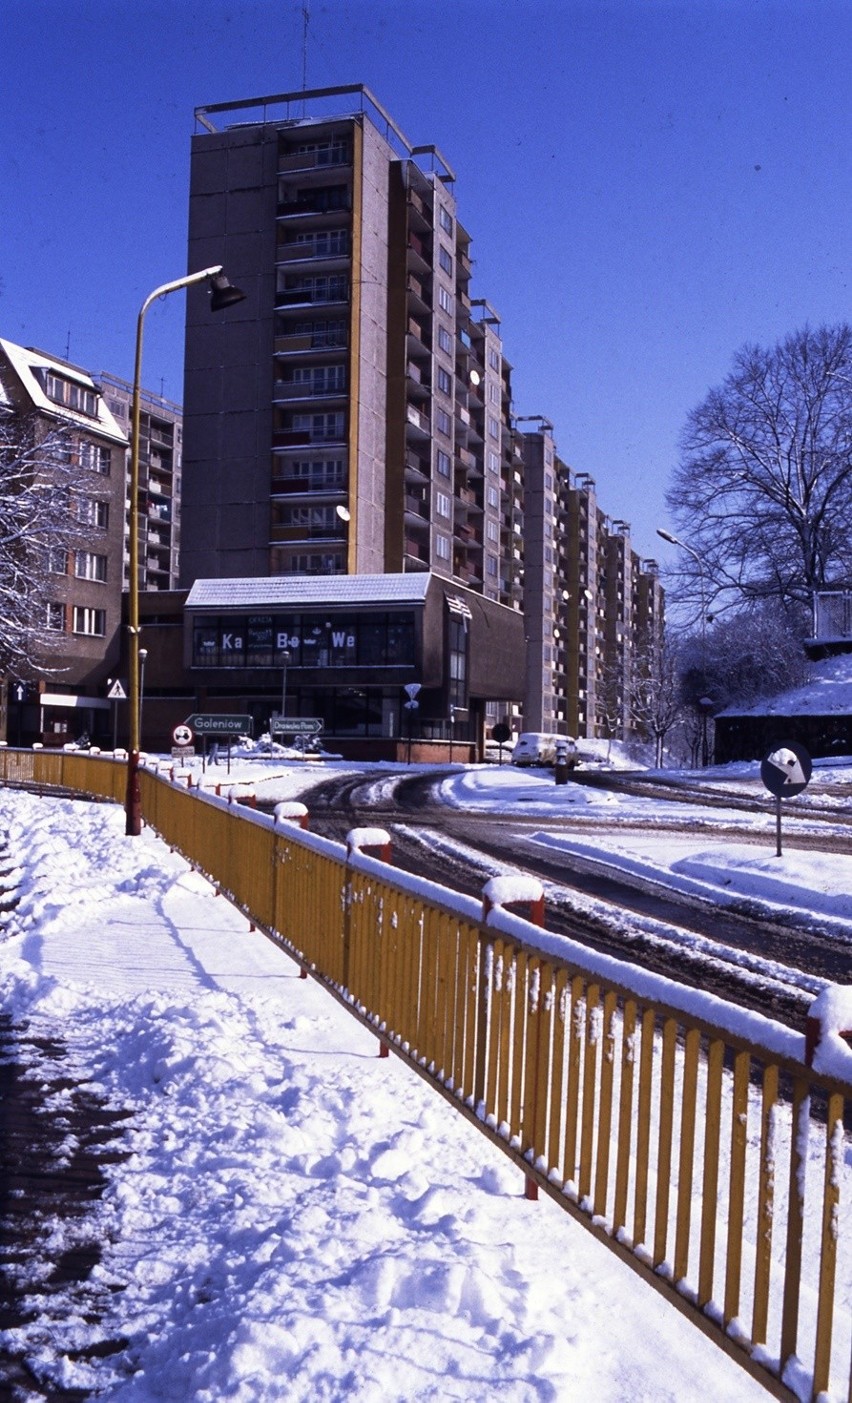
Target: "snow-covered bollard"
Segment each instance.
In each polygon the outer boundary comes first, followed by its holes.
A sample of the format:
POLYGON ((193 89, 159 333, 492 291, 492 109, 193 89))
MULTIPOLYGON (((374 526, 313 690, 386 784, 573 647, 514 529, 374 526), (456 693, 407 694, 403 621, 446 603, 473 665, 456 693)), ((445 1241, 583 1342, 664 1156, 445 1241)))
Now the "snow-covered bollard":
POLYGON ((366 853, 377 857, 386 863, 391 863, 392 844, 390 836, 385 829, 364 827, 350 830, 346 837, 347 857, 354 852, 366 853))
POLYGON ((240 788, 234 786, 229 789, 227 796, 229 804, 242 803, 254 808, 256 807, 256 797, 255 793, 252 789, 240 788))
POLYGON ((309 825, 309 816, 307 806, 299 801, 283 801, 275 805, 274 811, 274 818, 276 825, 287 822, 296 823, 303 829, 307 829, 309 825))
POLYGON ((491 878, 483 888, 483 921, 487 922, 490 913, 493 909, 523 906, 527 908, 529 920, 540 927, 544 927, 544 890, 540 880, 525 874, 491 878))
POLYGON ((806 1024, 805 1041, 805 1062, 825 1075, 831 1075, 844 1080, 852 1080, 852 986, 829 985, 818 995, 809 1008, 806 1024))

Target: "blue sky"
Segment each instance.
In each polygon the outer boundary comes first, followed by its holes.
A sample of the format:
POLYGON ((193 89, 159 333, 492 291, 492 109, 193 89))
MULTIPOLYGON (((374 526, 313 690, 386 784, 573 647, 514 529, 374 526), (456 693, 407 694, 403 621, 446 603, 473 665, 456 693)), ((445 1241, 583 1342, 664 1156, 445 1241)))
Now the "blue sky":
MULTIPOLYGON (((473 238, 474 296, 487 297, 502 316, 506 354, 514 366, 515 412, 552 418, 560 453, 574 468, 596 478, 601 505, 612 517, 631 521, 635 548, 664 562, 672 557, 654 531, 668 523, 663 500, 686 414, 728 371, 734 351, 747 341, 770 344, 800 326, 849 320, 852 0, 407 0, 308 0, 307 45, 299 0, 17 0, 1 17, 3 122, 0 131, 0 335, 130 379, 137 308, 153 288, 185 273, 189 149, 194 106, 301 89, 364 81, 413 143, 436 143, 456 172, 460 217, 473 238)), ((148 313, 143 379, 175 400, 182 397, 182 294, 148 313)))

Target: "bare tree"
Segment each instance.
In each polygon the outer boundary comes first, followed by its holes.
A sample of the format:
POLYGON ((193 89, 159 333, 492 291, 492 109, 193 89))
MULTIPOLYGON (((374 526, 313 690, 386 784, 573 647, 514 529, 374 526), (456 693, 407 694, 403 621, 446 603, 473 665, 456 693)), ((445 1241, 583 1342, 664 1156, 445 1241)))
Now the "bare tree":
POLYGON ((737 353, 730 375, 690 414, 681 438, 681 456, 666 500, 690 553, 678 562, 681 597, 699 601, 704 612, 773 596, 785 604, 809 599, 813 590, 852 580, 852 327, 841 325, 797 332, 769 350, 747 345, 737 353))
POLYGON ((635 659, 629 702, 631 718, 638 730, 653 740, 655 749, 655 764, 658 768, 662 765, 666 738, 676 725, 682 721, 686 707, 682 698, 679 655, 676 647, 666 635, 662 642, 640 652, 635 659))
POLYGON ((57 633, 49 629, 47 615, 49 568, 52 552, 68 552, 74 541, 73 491, 75 474, 68 449, 68 430, 60 424, 45 431, 35 417, 0 412, 0 671, 24 678, 33 677, 40 662, 42 669, 57 652, 57 633))

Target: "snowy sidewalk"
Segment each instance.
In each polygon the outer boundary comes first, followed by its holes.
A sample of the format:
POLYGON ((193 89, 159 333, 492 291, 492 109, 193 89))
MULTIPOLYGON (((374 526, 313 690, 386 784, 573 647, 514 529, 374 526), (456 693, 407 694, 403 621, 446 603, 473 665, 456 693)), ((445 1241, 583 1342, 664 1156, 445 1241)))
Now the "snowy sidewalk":
POLYGON ((18 858, 20 902, 0 947, 3 1010, 63 1034, 79 1077, 134 1115, 126 1139, 131 1158, 116 1166, 96 1214, 104 1255, 92 1288, 109 1292, 109 1314, 95 1327, 79 1312, 48 1322, 39 1312, 39 1282, 31 1281, 34 1318, 23 1339, 33 1368, 57 1385, 102 1389, 104 1398, 127 1400, 360 1400, 377 1403, 435 1400, 650 1400, 683 1403, 766 1398, 762 1388, 548 1198, 528 1204, 521 1176, 505 1157, 396 1058, 378 1059, 376 1041, 313 981, 300 981, 297 967, 150 833, 127 840, 120 809, 0 791, 0 821, 18 858), (76 1354, 94 1338, 128 1338, 128 1348, 115 1357, 83 1363, 76 1354))

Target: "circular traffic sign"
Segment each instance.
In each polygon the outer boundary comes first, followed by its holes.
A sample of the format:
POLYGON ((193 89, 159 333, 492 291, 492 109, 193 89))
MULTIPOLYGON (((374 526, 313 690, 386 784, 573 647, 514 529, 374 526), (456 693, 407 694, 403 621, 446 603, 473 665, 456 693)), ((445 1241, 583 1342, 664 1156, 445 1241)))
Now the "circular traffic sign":
POLYGON ((504 722, 498 722, 492 728, 491 735, 493 740, 500 745, 504 744, 510 740, 511 736, 511 728, 504 722))
POLYGON ((193 739, 193 733, 190 727, 185 724, 179 724, 173 730, 172 734, 174 743, 179 746, 187 746, 191 744, 193 739))
POLYGON ((765 787, 778 798, 793 797, 805 789, 811 777, 812 763, 810 755, 802 746, 795 742, 785 742, 774 747, 764 758, 761 764, 761 777, 765 787))

